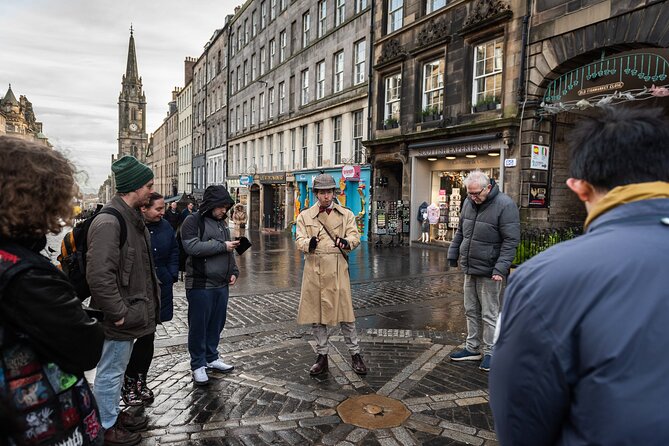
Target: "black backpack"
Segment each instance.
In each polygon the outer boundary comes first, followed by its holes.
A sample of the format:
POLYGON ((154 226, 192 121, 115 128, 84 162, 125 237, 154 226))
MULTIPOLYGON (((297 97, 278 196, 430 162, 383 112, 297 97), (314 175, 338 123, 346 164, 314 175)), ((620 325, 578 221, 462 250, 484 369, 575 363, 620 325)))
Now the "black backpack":
POLYGON ((104 207, 92 216, 77 224, 71 231, 66 234, 61 243, 61 254, 56 258, 60 263, 60 267, 67 276, 74 288, 78 298, 82 301, 91 296, 91 294, 86 278, 86 269, 87 237, 89 228, 95 217, 103 213, 113 215, 118 219, 120 226, 120 240, 119 249, 125 244, 127 237, 127 230, 125 222, 120 212, 112 207, 104 207))

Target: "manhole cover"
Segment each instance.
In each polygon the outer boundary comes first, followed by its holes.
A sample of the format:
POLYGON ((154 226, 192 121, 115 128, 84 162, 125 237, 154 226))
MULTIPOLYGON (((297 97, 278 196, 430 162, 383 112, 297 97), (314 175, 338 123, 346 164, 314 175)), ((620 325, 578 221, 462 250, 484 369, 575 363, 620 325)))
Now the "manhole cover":
POLYGON ((373 394, 349 398, 336 407, 340 417, 346 423, 369 429, 376 429, 394 427, 400 426, 409 416, 410 412, 400 401, 379 395, 373 394))

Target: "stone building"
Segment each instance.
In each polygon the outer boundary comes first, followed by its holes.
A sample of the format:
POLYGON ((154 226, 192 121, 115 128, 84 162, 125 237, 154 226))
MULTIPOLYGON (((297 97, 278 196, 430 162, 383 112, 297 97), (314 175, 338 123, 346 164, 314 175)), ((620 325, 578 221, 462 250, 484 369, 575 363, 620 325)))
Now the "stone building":
POLYGON ((154 190, 167 198, 177 195, 178 191, 178 145, 179 141, 178 134, 178 123, 177 98, 180 91, 179 88, 175 88, 172 93, 173 100, 168 103, 168 110, 167 115, 162 124, 155 130, 150 139, 147 162, 154 172, 154 190))
POLYGON ((196 59, 188 57, 185 60, 185 77, 184 86, 177 96, 178 122, 178 190, 179 194, 191 194, 193 185, 192 174, 192 125, 193 121, 192 92, 192 85, 193 69, 196 59))
POLYGON ((0 135, 4 134, 30 140, 41 143, 50 147, 47 137, 42 132, 42 123, 37 121, 33 110, 32 103, 22 94, 17 101, 10 84, 4 97, 0 101, 0 135))
POLYGON ((312 180, 321 170, 333 174, 344 191, 338 198, 358 216, 360 228, 366 238, 370 171, 361 141, 368 138, 367 123, 371 9, 367 1, 251 0, 236 11, 229 30, 229 75, 228 176, 240 178, 239 197, 241 203, 248 203, 249 229, 269 228, 282 229, 294 221, 300 210, 314 203, 312 180), (343 175, 344 166, 350 174, 343 175))

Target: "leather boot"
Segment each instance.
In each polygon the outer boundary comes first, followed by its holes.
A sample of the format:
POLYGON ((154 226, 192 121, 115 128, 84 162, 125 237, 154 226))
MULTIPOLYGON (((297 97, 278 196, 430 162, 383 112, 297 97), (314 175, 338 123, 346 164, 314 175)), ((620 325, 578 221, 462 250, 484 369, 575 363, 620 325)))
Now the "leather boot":
POLYGON ((151 404, 154 400, 154 395, 152 391, 148 388, 147 383, 147 378, 146 374, 139 373, 137 380, 137 391, 141 399, 144 404, 151 404))
POLYGON ((124 403, 129 406, 139 406, 143 405, 142 399, 137 389, 137 380, 126 375, 125 374, 122 390, 121 396, 124 403))
POLYGON ((117 420, 116 425, 121 425, 122 427, 130 432, 140 432, 145 431, 148 425, 148 417, 144 415, 131 413, 130 411, 124 410, 119 413, 117 420))
POLYGON ((328 359, 327 355, 319 354, 317 358, 316 363, 311 367, 309 371, 310 375, 318 375, 328 370, 328 359))
POLYGON ((133 446, 139 444, 142 439, 138 433, 134 433, 127 430, 117 421, 115 425, 108 429, 104 433, 104 445, 109 446, 133 446))
POLYGON ((360 354, 356 354, 352 355, 352 367, 354 372, 359 375, 366 375, 368 371, 367 367, 364 363, 360 354))

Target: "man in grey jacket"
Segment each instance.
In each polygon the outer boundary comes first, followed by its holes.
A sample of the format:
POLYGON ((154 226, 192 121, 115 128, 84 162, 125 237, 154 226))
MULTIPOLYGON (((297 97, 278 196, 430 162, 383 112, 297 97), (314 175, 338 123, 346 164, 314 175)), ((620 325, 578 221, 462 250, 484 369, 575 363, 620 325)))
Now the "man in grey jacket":
POLYGON ((489 372, 503 281, 508 275, 520 237, 520 225, 518 209, 514 202, 497 187, 485 173, 479 170, 474 170, 465 178, 464 183, 467 190, 467 198, 462 207, 459 226, 447 255, 450 266, 457 267, 459 258, 464 274, 464 303, 468 334, 464 349, 453 352, 448 356, 454 361, 481 360, 481 342, 483 357, 479 368, 489 372))
POLYGON ((227 213, 234 203, 225 187, 218 185, 211 185, 205 190, 202 203, 198 211, 188 216, 181 225, 181 237, 184 250, 188 256, 186 263, 186 279, 185 284, 188 303, 188 321, 189 325, 188 342, 193 380, 196 385, 208 385, 207 367, 223 373, 229 373, 235 368, 219 359, 218 348, 220 336, 226 321, 229 292, 229 285, 233 285, 239 275, 233 252, 240 242, 231 240, 229 228, 225 221, 227 213))
POLYGON ((99 407, 102 425, 105 430, 105 445, 134 445, 142 440, 137 432, 146 429, 149 420, 144 416, 136 416, 126 411, 120 412, 119 403, 125 370, 130 358, 135 339, 154 333, 160 307, 160 292, 154 269, 153 259, 150 249, 150 235, 139 210, 141 206, 147 204, 153 188, 153 171, 131 156, 124 156, 112 165, 117 193, 105 207, 122 217, 123 223, 114 215, 102 213, 95 217, 90 226, 87 239, 88 246, 86 276, 91 292, 91 307, 101 310, 104 314, 105 340, 101 359, 98 364, 94 385, 94 393, 99 407), (121 243, 124 233, 126 242, 121 243))

